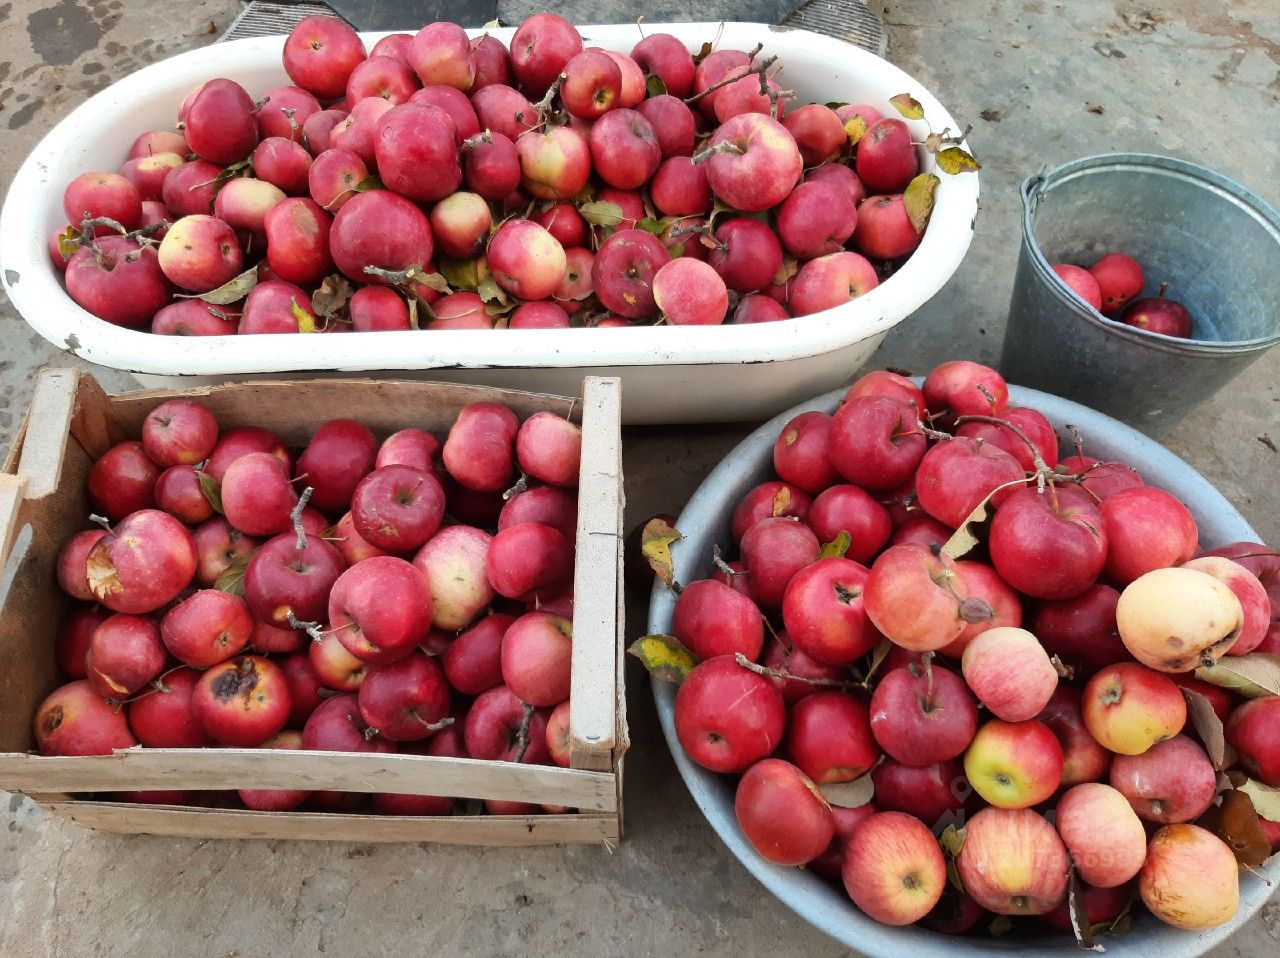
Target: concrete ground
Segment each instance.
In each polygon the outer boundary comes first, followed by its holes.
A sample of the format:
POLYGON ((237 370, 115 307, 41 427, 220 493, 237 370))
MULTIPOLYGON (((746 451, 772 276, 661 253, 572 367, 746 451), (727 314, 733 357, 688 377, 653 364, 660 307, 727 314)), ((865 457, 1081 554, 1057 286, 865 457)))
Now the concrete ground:
MULTIPOLYGON (((633 673, 630 718, 634 744, 627 766, 628 839, 614 852, 596 848, 520 850, 236 842, 218 843, 98 836, 47 817, 19 795, 0 807, 0 955, 110 955, 458 954, 667 955, 671 953, 833 956, 850 953, 805 925, 759 887, 719 844, 688 798, 662 743, 644 678, 633 673)), ((952 283, 914 319, 890 335, 875 362, 923 370, 945 358, 997 359, 1019 238, 1017 184, 1029 172, 1086 154, 1116 149, 1163 152, 1207 163, 1280 204, 1280 161, 1271 127, 1280 99, 1280 8, 1271 0, 1190 4, 1172 0, 1027 0, 985 3, 914 0, 886 4, 894 60, 936 92, 955 115, 975 125, 972 142, 984 164, 982 210, 973 249, 952 283)), ((45 129, 101 86, 147 63, 213 40, 240 9, 236 0, 0 0, 0 183, 5 183, 45 129)), ((1280 437, 1280 351, 1275 351, 1180 426, 1166 442, 1219 486, 1267 540, 1280 541, 1280 486, 1271 481, 1280 458, 1262 436, 1280 437)), ((747 430, 745 426, 632 430, 627 437, 629 520, 680 507, 708 470, 747 430)), ((7 446, 27 401, 36 369, 75 362, 43 342, 0 298, 0 448, 7 446)), ((1274 902, 1231 941, 1212 952, 1215 958, 1275 954, 1280 947, 1280 902, 1274 902)), ((644 602, 637 596, 631 611, 633 635, 644 623, 644 602)), ((107 374, 109 388, 128 388, 129 377, 107 374)))

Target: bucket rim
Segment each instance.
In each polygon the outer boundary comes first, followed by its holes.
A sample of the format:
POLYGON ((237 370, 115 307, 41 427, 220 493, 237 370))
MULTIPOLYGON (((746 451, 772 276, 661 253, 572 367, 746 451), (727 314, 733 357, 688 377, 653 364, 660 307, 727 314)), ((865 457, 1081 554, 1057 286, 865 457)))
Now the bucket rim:
POLYGON ((1034 238, 1033 219, 1040 199, 1054 188, 1078 176, 1117 168, 1142 169, 1159 173, 1177 173, 1229 194, 1249 208, 1259 222, 1266 226, 1280 247, 1280 212, 1253 190, 1212 169, 1185 159, 1158 154, 1121 151, 1087 156, 1027 176, 1021 183, 1023 244, 1032 267, 1057 298, 1080 318, 1094 326, 1143 348, 1180 355, 1193 354, 1216 356, 1261 352, 1280 342, 1280 330, 1271 335, 1245 340, 1186 339, 1140 329, 1109 318, 1085 304, 1060 281, 1034 238))

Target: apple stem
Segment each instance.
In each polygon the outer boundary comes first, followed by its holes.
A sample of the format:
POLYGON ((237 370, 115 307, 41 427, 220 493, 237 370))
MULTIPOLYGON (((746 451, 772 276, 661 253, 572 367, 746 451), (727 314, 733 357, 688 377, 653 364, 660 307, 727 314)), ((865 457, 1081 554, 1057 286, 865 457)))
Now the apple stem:
POLYGON ((746 151, 735 143, 726 139, 691 156, 691 162, 695 165, 704 162, 713 156, 719 154, 744 155, 746 151))
POLYGON ((1167 290, 1169 284, 1166 282, 1161 282, 1158 293, 1158 298, 1165 298, 1167 290))
POLYGON ((539 126, 544 126, 549 121, 552 110, 552 104, 562 85, 567 79, 567 73, 561 72, 551 84, 543 97, 535 106, 539 116, 539 126))
POLYGON ((89 520, 103 527, 108 533, 112 532, 109 519, 107 517, 96 514, 89 514, 89 520))
POLYGON ((455 724, 455 718, 451 716, 447 716, 434 723, 427 722, 414 712, 414 718, 422 724, 427 731, 432 733, 440 731, 455 724))
POLYGON ((486 143, 492 143, 492 132, 488 129, 485 130, 470 137, 463 141, 458 149, 462 152, 471 151, 486 143))
POLYGON ((307 546, 307 536, 302 521, 302 514, 314 491, 314 487, 308 486, 303 491, 290 515, 293 527, 297 537, 296 548, 300 551, 304 551, 307 546))
MULTIPOLYGON (((1022 429, 1008 420, 988 415, 974 414, 957 418, 957 425, 969 422, 983 422, 1007 429, 1026 445, 1032 456, 1038 491, 1043 494, 1047 480, 1051 484, 1058 477, 1047 465, 1038 448, 1022 429)), ((979 384, 985 395, 990 396, 983 386, 979 384)))
POLYGON ((1268 888, 1272 887, 1272 882, 1264 875, 1251 866, 1246 863, 1242 863, 1241 866, 1243 868, 1256 878, 1263 882, 1268 888))
POLYGON ((516 746, 513 761, 518 764, 522 762, 529 745, 529 733, 531 721, 534 713, 534 706, 525 703, 522 704, 523 714, 521 723, 517 731, 516 746))
POLYGON ((370 265, 364 267, 364 272, 369 275, 376 276, 382 279, 391 286, 400 287, 406 285, 422 271, 422 267, 416 264, 412 264, 401 270, 390 270, 370 265))
MULTIPOLYGON (((765 71, 777 61, 777 56, 773 55, 758 63, 754 63, 742 74, 727 77, 690 96, 683 101, 687 106, 692 106, 708 95, 745 77, 754 74, 759 74, 763 85, 765 71)), ((757 45, 757 50, 751 55, 754 62, 754 56, 760 52, 763 46, 757 45)))
POLYGON ((926 690, 925 695, 926 701, 932 703, 934 698, 934 682, 932 668, 932 661, 936 654, 932 651, 925 651, 921 657, 921 663, 926 684, 926 690))
POLYGON ((747 575, 746 570, 735 570, 723 559, 719 545, 713 545, 713 563, 720 572, 731 579, 735 577, 747 575))
POLYGON ((1067 681, 1071 681, 1074 676, 1074 668, 1063 662, 1057 655, 1052 655, 1050 661, 1060 677, 1067 681))
POLYGON ((508 489, 503 493, 502 497, 504 501, 508 501, 518 495, 528 490, 528 476, 522 471, 519 479, 508 489))
POLYGON ((925 423, 923 419, 917 421, 915 430, 896 434, 892 438, 899 438, 911 435, 917 432, 926 438, 941 441, 947 441, 956 438, 949 433, 934 429, 925 423))
POLYGON ((736 663, 741 667, 751 672, 765 677, 797 682, 813 686, 851 690, 858 687, 856 682, 835 679, 813 678, 796 675, 786 669, 774 669, 759 664, 746 657, 743 653, 738 652, 734 654, 736 663))
POLYGON ((289 624, 293 629, 303 631, 316 643, 322 642, 325 635, 320 626, 320 623, 300 620, 295 615, 291 609, 287 614, 289 624))

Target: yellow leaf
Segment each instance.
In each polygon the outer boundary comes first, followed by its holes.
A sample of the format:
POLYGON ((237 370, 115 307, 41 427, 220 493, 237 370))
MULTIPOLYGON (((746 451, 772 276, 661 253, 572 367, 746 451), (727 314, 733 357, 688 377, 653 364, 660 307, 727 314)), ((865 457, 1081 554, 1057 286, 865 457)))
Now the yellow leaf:
POLYGON ((822 546, 820 558, 830 558, 834 557, 841 558, 845 556, 851 544, 851 537, 847 530, 841 530, 835 539, 828 543, 822 546))
POLYGON ((925 115, 923 106, 913 97, 908 92, 892 96, 889 101, 904 118, 912 120, 923 120, 925 115))
POLYGON ((316 329, 314 318, 308 311, 297 303, 296 300, 291 298, 291 303, 290 310, 298 325, 298 329, 300 333, 314 333, 316 329))
POLYGON ((675 638, 668 635, 657 634, 643 637, 632 644, 628 649, 628 653, 641 661, 654 679, 679 683, 683 681, 698 663, 696 657, 675 638))
POLYGON ((975 172, 982 168, 977 160, 969 153, 958 147, 950 147, 941 151, 937 155, 937 166, 949 175, 955 175, 965 172, 975 172))
POLYGON ((865 134, 867 129, 867 122, 862 116, 854 115, 844 122, 844 129, 850 146, 856 145, 865 134))
POLYGON ((783 485, 775 494, 772 503, 772 509, 771 513, 773 517, 778 517, 783 516, 792 503, 792 498, 790 490, 787 486, 783 485))
MULTIPOLYGON (((784 255, 781 266, 774 277, 773 282, 778 285, 784 285, 797 275, 799 269, 798 262, 795 258, 784 255)), ((717 245, 712 241, 712 249, 717 245)))
POLYGON ((940 845, 945 853, 952 857, 958 856, 962 850, 965 839, 965 831, 948 824, 939 837, 940 845))
POLYGON ((934 194, 941 180, 935 175, 930 173, 922 173, 911 180, 904 193, 904 205, 911 223, 917 233, 923 233, 929 221, 934 204, 934 194))
POLYGON ((1280 788, 1272 787, 1253 780, 1248 780, 1236 790, 1249 796, 1255 810, 1260 817, 1274 823, 1280 823, 1280 788))
POLYGON ((683 538, 682 534, 660 517, 655 517, 644 526, 641 536, 641 551, 656 576, 669 587, 675 587, 675 573, 670 548, 673 543, 683 538))

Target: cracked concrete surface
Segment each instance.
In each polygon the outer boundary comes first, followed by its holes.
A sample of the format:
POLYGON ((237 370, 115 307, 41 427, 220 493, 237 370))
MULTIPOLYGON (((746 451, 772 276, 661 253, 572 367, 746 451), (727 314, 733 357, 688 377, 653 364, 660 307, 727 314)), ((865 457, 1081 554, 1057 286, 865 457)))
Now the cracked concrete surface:
MULTIPOLYGON (((93 834, 44 815, 18 795, 0 807, 0 951, 4 956, 105 954, 274 955, 359 953, 630 955, 846 955, 848 951, 814 931, 765 893, 722 848, 687 796, 660 738, 645 679, 632 672, 632 749, 627 765, 628 838, 619 848, 497 849, 268 842, 197 842, 93 834)), ((921 369, 945 358, 997 359, 1019 240, 1017 184, 1029 172, 1086 154, 1121 148, 1165 152, 1208 164, 1280 204, 1280 161, 1268 123, 1280 103, 1280 10, 1272 0, 1242 0, 1213 4, 1098 0, 947 3, 942 0, 879 3, 891 31, 893 59, 935 91, 957 117, 975 125, 971 143, 984 163, 982 210, 973 247, 953 282, 912 320, 890 335, 875 362, 921 369)), ((240 9, 235 0, 7 0, 0 5, 0 179, 4 184, 46 128, 92 92, 145 64, 212 40, 240 9)), ((1279 350, 1261 361, 1178 428, 1166 442, 1219 486, 1267 540, 1280 541, 1280 486, 1270 481, 1280 458, 1259 436, 1280 440, 1279 350)), ((710 426, 678 430, 632 429, 627 448, 629 520, 677 508, 748 427, 710 426)), ((10 441, 39 367, 77 363, 38 338, 0 299, 0 448, 10 441)), ((1275 954, 1280 947, 1280 902, 1275 902, 1214 954, 1215 958, 1275 954)), ((632 633, 644 624, 643 597, 632 598, 632 633)), ((110 389, 128 388, 130 376, 103 374, 110 389)))

